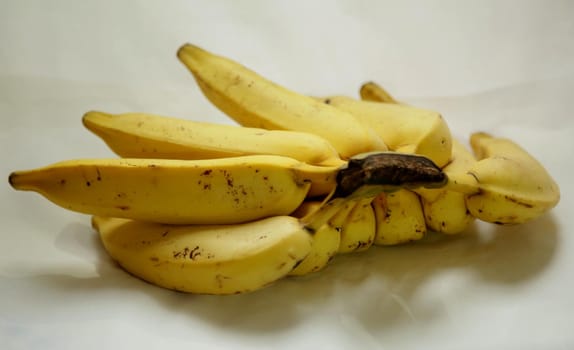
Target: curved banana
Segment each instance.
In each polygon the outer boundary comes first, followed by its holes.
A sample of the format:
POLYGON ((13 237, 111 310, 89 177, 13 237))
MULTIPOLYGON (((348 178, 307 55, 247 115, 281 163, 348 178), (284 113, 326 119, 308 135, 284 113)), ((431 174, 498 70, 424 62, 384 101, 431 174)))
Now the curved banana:
MULTIPOLYGON (((420 196, 427 227, 431 230, 448 234, 454 234, 462 232, 475 220, 466 206, 466 194, 445 189, 431 189, 421 188, 414 190, 420 196)), ((446 173, 459 173, 468 171, 476 162, 476 160, 471 152, 463 145, 455 139, 453 139, 452 161, 442 170, 446 173)))
POLYGON ((360 88, 359 94, 362 100, 376 102, 390 103, 395 104, 399 104, 399 102, 392 97, 383 87, 371 81, 363 84, 360 88))
POLYGON ((202 294, 232 294, 253 291, 264 287, 286 275, 310 253, 312 245, 311 235, 296 218, 288 216, 276 216, 246 223, 230 225, 169 225, 136 221, 118 218, 94 217, 92 223, 99 234, 106 251, 120 266, 131 274, 158 286, 179 291, 202 294))
POLYGON ((473 150, 478 160, 466 173, 448 173, 449 180, 446 188, 467 194, 466 201, 466 206, 472 215, 481 220, 499 224, 515 224, 522 223, 539 216, 555 206, 559 202, 560 196, 559 187, 542 165, 524 149, 511 140, 504 138, 497 138, 485 133, 478 132, 472 135, 470 141, 473 150))
POLYGON ((311 98, 289 90, 270 81, 234 61, 211 53, 191 44, 186 44, 180 48, 177 55, 181 62, 191 71, 204 95, 219 109, 242 125, 267 129, 290 130, 308 132, 323 137, 333 145, 341 157, 345 159, 359 153, 388 149, 383 141, 368 128, 359 123, 352 115, 333 107, 325 105, 311 98))
POLYGON ((308 194, 311 186, 319 188, 325 194, 331 192, 335 186, 337 167, 321 167, 308 165, 287 157, 259 155, 209 160, 111 159, 78 160, 61 162, 40 169, 13 172, 8 180, 15 189, 36 191, 56 204, 71 210, 89 214, 176 224, 209 224, 238 223, 275 215, 287 215, 296 209, 308 194))
MULTIPOLYGON (((234 294, 256 290, 266 286, 291 272, 295 275, 315 271, 325 266, 334 253, 307 261, 321 264, 298 272, 293 269, 306 263, 306 258, 313 252, 314 236, 320 232, 334 216, 347 211, 350 203, 374 191, 378 192, 383 188, 374 186, 364 191, 360 190, 348 198, 336 198, 324 201, 318 208, 299 219, 292 216, 276 216, 239 224, 227 225, 170 225, 117 218, 94 216, 92 220, 93 227, 98 231, 104 247, 111 257, 118 262, 120 266, 133 275, 158 286, 180 291, 203 294, 234 294)), ((335 237, 339 233, 335 229, 335 237)))
POLYGON ((371 203, 375 198, 371 197, 359 200, 358 202, 347 215, 341 227, 341 240, 338 251, 340 253, 344 253, 359 252, 367 250, 373 243, 376 235, 376 219, 371 203))
POLYGON ((71 210, 89 214, 175 224, 215 224, 238 223, 275 215, 287 215, 294 211, 307 196, 327 195, 342 187, 349 195, 364 185, 380 185, 385 190, 403 187, 424 186, 436 187, 444 185, 446 177, 438 167, 424 157, 383 152, 370 154, 352 162, 354 168, 313 166, 288 157, 260 155, 204 160, 126 159, 89 159, 66 161, 33 170, 12 172, 8 180, 14 189, 36 191, 58 205, 71 210))
POLYGON ((376 219, 376 233, 374 243, 376 245, 394 245, 419 240, 426 234, 426 227, 423 212, 419 198, 415 193, 407 190, 397 190, 399 191, 380 195, 373 200, 372 204, 376 219))
POLYGON ((291 131, 259 129, 194 121, 141 113, 130 113, 114 115, 95 111, 90 111, 84 115, 82 120, 85 127, 104 140, 109 147, 118 155, 125 158, 195 159, 207 159, 264 154, 290 157, 306 163, 318 165, 342 165, 343 162, 329 142, 322 138, 313 134, 291 131))
POLYGON ((417 154, 425 156, 432 160, 440 167, 444 166, 450 161, 452 144, 450 131, 445 121, 439 113, 409 106, 387 103, 364 101, 342 96, 322 98, 323 102, 351 114, 364 125, 372 130, 385 141, 390 150, 405 153, 417 154))

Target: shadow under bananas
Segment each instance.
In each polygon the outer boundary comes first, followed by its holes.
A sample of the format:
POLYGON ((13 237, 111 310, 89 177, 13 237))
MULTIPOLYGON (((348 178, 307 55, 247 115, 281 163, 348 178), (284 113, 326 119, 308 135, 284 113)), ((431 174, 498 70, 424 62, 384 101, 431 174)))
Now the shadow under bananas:
POLYGON ((376 332, 410 323, 431 321, 436 317, 446 316, 445 304, 449 298, 449 293, 465 293, 459 288, 475 288, 478 283, 484 288, 500 287, 517 288, 539 275, 552 261, 558 243, 558 227, 550 214, 526 225, 516 226, 499 226, 479 223, 463 235, 451 236, 431 234, 423 241, 396 247, 373 247, 367 252, 337 256, 325 270, 303 277, 289 277, 278 282, 265 289, 249 294, 222 297, 212 296, 193 296, 175 305, 174 311, 199 317, 216 325, 243 332, 247 331, 258 332, 280 331, 288 327, 303 324, 310 318, 337 319, 344 324, 350 321, 368 330, 376 332), (464 280, 471 279, 471 283, 461 283, 457 279, 450 281, 440 277, 454 272, 464 280), (437 295, 428 295, 428 290, 443 290, 437 295), (442 283, 440 288, 428 287, 433 283, 442 283), (420 299, 423 289, 426 296, 420 299))
POLYGON ((447 304, 451 294, 463 295, 478 285, 482 288, 518 288, 542 273, 551 262, 558 244, 558 226, 550 214, 524 225, 514 226, 476 225, 465 234, 454 236, 430 234, 423 241, 394 247, 374 247, 366 252, 337 256, 324 271, 302 277, 290 277, 279 281, 265 289, 248 294, 225 296, 193 295, 165 290, 132 277, 119 268, 105 253, 96 234, 88 226, 77 223, 66 226, 54 242, 57 248, 87 261, 96 267, 96 276, 84 278, 59 273, 53 268, 28 278, 30 283, 57 294, 64 294, 66 299, 96 298, 100 293, 107 296, 111 293, 133 303, 124 307, 135 310, 144 318, 147 307, 156 307, 179 320, 209 322, 216 328, 243 333, 266 334, 285 331, 293 327, 303 326, 311 319, 337 320, 344 325, 352 322, 368 332, 379 333, 392 328, 406 326, 413 322, 430 322, 436 318, 448 316, 447 304), (139 300, 144 300, 147 304, 142 308, 139 300))

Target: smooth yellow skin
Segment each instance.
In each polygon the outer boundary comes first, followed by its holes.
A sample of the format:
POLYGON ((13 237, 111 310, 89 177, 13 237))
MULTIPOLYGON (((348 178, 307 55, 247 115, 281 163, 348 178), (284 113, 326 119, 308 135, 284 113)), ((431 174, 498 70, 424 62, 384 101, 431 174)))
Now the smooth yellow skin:
POLYGON ((418 240, 424 237, 426 230, 425 220, 420 202, 418 196, 413 192, 406 190, 399 190, 392 193, 379 196, 373 200, 372 204, 376 219, 377 226, 374 244, 383 246, 400 244, 418 240))
MULTIPOLYGON (((475 220, 466 207, 466 194, 445 189, 429 189, 421 188, 414 191, 420 196, 426 223, 428 229, 438 232, 449 234, 456 234, 465 231, 470 224, 475 220)), ((453 139, 453 150, 452 161, 442 170, 448 175, 450 173, 463 173, 469 170, 476 162, 474 155, 463 145, 455 139, 453 139)))
POLYGON ((261 154, 285 156, 310 164, 319 165, 330 165, 343 164, 336 151, 330 143, 321 137, 308 133, 278 130, 269 130, 201 122, 142 113, 111 114, 95 111, 90 111, 84 115, 82 120, 85 127, 104 140, 109 147, 118 155, 125 158, 183 159, 188 160, 221 158, 261 154))
POLYGON ((342 226, 341 235, 341 240, 338 251, 340 253, 348 253, 365 251, 373 244, 376 233, 376 219, 371 203, 374 199, 370 197, 359 201, 348 214, 342 226))
POLYGON ((54 203, 70 210, 88 214, 175 224, 208 224, 239 223, 276 215, 288 215, 296 209, 310 192, 312 182, 318 182, 317 187, 326 193, 333 189, 337 168, 314 167, 290 158, 275 156, 246 156, 211 160, 111 159, 100 159, 67 161, 34 170, 13 172, 10 176, 10 182, 14 189, 36 191, 54 203))
POLYGON ((479 193, 467 195, 466 206, 472 215, 484 221, 502 224, 519 224, 539 216, 554 207, 560 199, 559 187, 542 165, 524 149, 509 139, 493 137, 485 133, 476 133, 471 136, 471 145, 476 155, 479 160, 468 172, 478 185, 479 193))
POLYGON ((211 53, 191 44, 186 44, 179 49, 178 58, 192 73, 205 96, 224 113, 244 126, 276 130, 290 130, 308 132, 322 137, 331 143, 342 158, 346 159, 356 154, 379 150, 387 150, 385 143, 367 127, 360 123, 350 114, 278 85, 268 80, 234 61, 211 53))
POLYGON ((296 218, 288 216, 277 216, 242 224, 226 225, 181 225, 177 226, 143 222, 117 218, 93 217, 93 226, 98 231, 105 250, 123 268, 131 274, 158 286, 179 291, 201 294, 232 294, 248 292, 260 289, 283 277, 292 270, 294 266, 308 255, 312 246, 312 239, 309 233, 296 218))
POLYGON ((452 144, 450 131, 445 121, 439 113, 409 106, 390 103, 363 101, 343 96, 335 96, 322 99, 325 103, 351 114, 364 125, 373 131, 384 140, 390 150, 399 152, 417 154, 428 157, 440 167, 444 166, 450 161, 452 144))

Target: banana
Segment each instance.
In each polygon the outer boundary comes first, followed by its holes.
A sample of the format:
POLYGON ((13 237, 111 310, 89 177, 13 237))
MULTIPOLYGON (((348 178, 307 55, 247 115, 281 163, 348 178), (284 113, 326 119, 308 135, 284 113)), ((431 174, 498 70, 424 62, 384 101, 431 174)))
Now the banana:
POLYGON ((445 121, 440 114, 436 112, 399 104, 364 101, 342 96, 322 98, 324 103, 335 107, 351 114, 364 125, 372 130, 385 141, 390 150, 398 152, 424 155, 434 162, 441 168, 450 161, 452 144, 450 131, 445 121))
POLYGON ((343 161, 338 156, 337 152, 328 141, 316 135, 300 132, 241 127, 194 121, 141 113, 130 113, 114 115, 96 111, 90 111, 83 116, 82 120, 85 127, 104 140, 109 147, 118 155, 125 158, 195 159, 207 159, 264 154, 290 157, 306 163, 318 165, 342 165, 343 161))
MULTIPOLYGON (((320 206, 300 219, 292 216, 275 216, 244 223, 229 225, 170 225, 117 218, 93 216, 92 223, 109 255, 124 269, 133 275, 158 286, 179 291, 201 294, 232 294, 253 291, 264 287, 290 273, 296 275, 317 270, 325 266, 334 253, 319 255, 306 260, 310 254, 319 252, 324 247, 316 246, 316 237, 333 217, 352 208, 351 204, 366 195, 370 196, 384 189, 380 186, 371 186, 366 190, 361 189, 347 198, 326 199, 320 206), (310 266, 307 271, 293 270, 305 264, 310 266)), ((335 230, 335 238, 339 233, 335 230)))
POLYGON ((419 240, 424 237, 426 230, 425 220, 419 197, 414 193, 407 190, 397 190, 399 191, 380 195, 373 200, 372 204, 376 219, 376 232, 374 242, 375 245, 394 245, 419 240))
POLYGON ((374 242, 376 231, 376 219, 371 203, 374 199, 372 196, 359 201, 351 210, 343 222, 341 232, 341 240, 338 251, 340 253, 344 253, 359 252, 367 250, 374 242))
POLYGON ((310 97, 291 91, 268 80, 234 61, 211 53, 191 44, 186 44, 180 48, 177 55, 181 62, 190 70, 203 93, 216 107, 243 126, 254 127, 276 130, 290 130, 308 132, 324 138, 332 144, 342 158, 346 159, 356 154, 378 150, 383 151, 387 150, 385 143, 366 126, 357 121, 351 114, 321 103, 310 97))
POLYGON ((395 104, 399 104, 399 102, 392 97, 383 87, 371 81, 363 84, 360 88, 360 91, 359 91, 361 99, 367 101, 388 103, 395 104))
POLYGON ((238 223, 275 215, 287 215, 296 209, 308 194, 311 186, 317 185, 327 194, 335 187, 336 167, 314 167, 287 157, 259 155, 209 160, 89 159, 62 162, 34 170, 18 171, 11 174, 9 180, 14 189, 36 191, 58 205, 71 210, 89 214, 175 224, 221 224, 238 223))
POLYGON ((107 252, 120 266, 131 274, 157 286, 184 292, 203 294, 232 294, 253 291, 264 287, 286 275, 310 253, 312 245, 312 237, 296 218, 288 216, 276 216, 246 223, 230 225, 169 225, 118 218, 93 217, 93 226, 99 232, 100 238, 107 252))
POLYGON ((559 187, 542 165, 524 149, 511 140, 504 138, 499 138, 480 132, 472 135, 470 140, 471 146, 478 160, 467 172, 452 172, 448 174, 449 180, 446 189, 450 189, 467 194, 466 201, 466 207, 474 217, 487 222, 502 224, 519 224, 540 216, 552 208, 559 202, 560 196, 559 187))
MULTIPOLYGON (((474 220, 474 218, 466 207, 466 194, 444 189, 431 189, 421 188, 414 190, 420 196, 427 227, 429 229, 448 234, 455 234, 463 232, 474 220)), ((476 160, 471 152, 457 140, 453 138, 453 144, 452 161, 442 170, 446 173, 459 173, 468 171, 476 162, 476 160)))

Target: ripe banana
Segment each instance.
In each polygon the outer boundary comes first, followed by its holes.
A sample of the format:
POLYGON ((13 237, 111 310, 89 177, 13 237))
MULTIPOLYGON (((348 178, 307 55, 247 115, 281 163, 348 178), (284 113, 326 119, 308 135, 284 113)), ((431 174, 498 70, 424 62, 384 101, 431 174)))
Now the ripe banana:
MULTIPOLYGON (((439 232, 450 234, 462 233, 474 220, 474 218, 466 207, 466 195, 463 193, 452 191, 445 189, 429 189, 422 188, 414 190, 420 196, 426 222, 427 228, 439 232)), ((446 173, 463 173, 469 170, 476 162, 476 160, 471 152, 463 145, 455 139, 453 139, 452 161, 442 170, 446 173)))
POLYGON ((444 166, 450 161, 452 144, 450 131, 445 121, 439 113, 404 105, 356 100, 349 97, 335 96, 322 99, 324 103, 335 107, 351 114, 364 125, 372 130, 385 141, 390 150, 405 153, 417 154, 425 156, 432 160, 440 167, 444 166))
POLYGON ((388 103, 395 104, 400 103, 392 97, 383 87, 379 85, 374 82, 367 82, 362 85, 359 92, 361 99, 367 101, 388 103))
POLYGON ((290 130, 308 132, 323 137, 332 144, 342 158, 348 158, 356 154, 379 150, 387 150, 385 143, 367 127, 363 125, 348 113, 333 107, 325 105, 311 98, 289 90, 270 81, 234 61, 211 53, 191 44, 186 44, 179 49, 178 58, 190 70, 203 93, 215 106, 242 125, 275 130, 290 130))
POLYGON ((359 252, 367 250, 374 242, 376 231, 376 219, 371 203, 375 197, 369 197, 359 201, 348 214, 342 223, 341 240, 338 251, 340 253, 344 253, 359 252))
POLYGON ((287 157, 259 155, 208 160, 104 159, 65 161, 34 170, 13 172, 10 176, 10 183, 15 189, 37 191, 56 204, 71 210, 89 214, 175 224, 209 224, 238 223, 275 215, 287 215, 297 208, 307 195, 312 184, 322 188, 328 194, 335 186, 336 167, 321 167, 308 165, 287 157))
POLYGON ((129 159, 90 159, 66 161, 38 169, 13 172, 8 179, 15 189, 36 191, 62 207, 87 214, 175 224, 221 224, 238 223, 275 215, 287 215, 294 211, 307 196, 330 194, 341 187, 348 196, 364 185, 383 185, 386 190, 399 187, 426 186, 434 187, 444 185, 445 177, 441 170, 424 157, 382 152, 372 154, 352 162, 355 166, 363 165, 365 169, 314 166, 286 157, 267 155, 259 155, 203 160, 129 159))
POLYGON ((104 140, 109 147, 118 155, 125 158, 195 159, 207 159, 264 154, 290 157, 306 163, 318 165, 342 165, 343 162, 329 142, 322 138, 313 134, 290 131, 260 129, 193 121, 141 113, 130 113, 115 115, 94 111, 90 111, 83 116, 83 125, 104 140))
POLYGON ((448 174, 450 180, 445 188, 467 194, 466 205, 472 216, 484 221, 500 224, 519 224, 539 216, 555 206, 560 198, 559 187, 541 164, 524 149, 511 140, 503 138, 497 138, 485 133, 476 133, 471 136, 470 143, 478 161, 466 172, 448 174))
POLYGON ((264 287, 286 275, 310 253, 312 245, 311 235, 296 218, 288 216, 276 216, 246 223, 230 225, 168 225, 117 218, 93 217, 93 226, 99 232, 101 240, 107 252, 120 266, 131 274, 155 285, 178 291, 202 294, 232 294, 253 291, 264 287))
POLYGON ((376 219, 376 231, 374 245, 395 245, 418 240, 424 237, 426 230, 425 220, 419 197, 414 193, 407 190, 397 190, 399 191, 380 195, 373 200, 372 204, 376 219))

